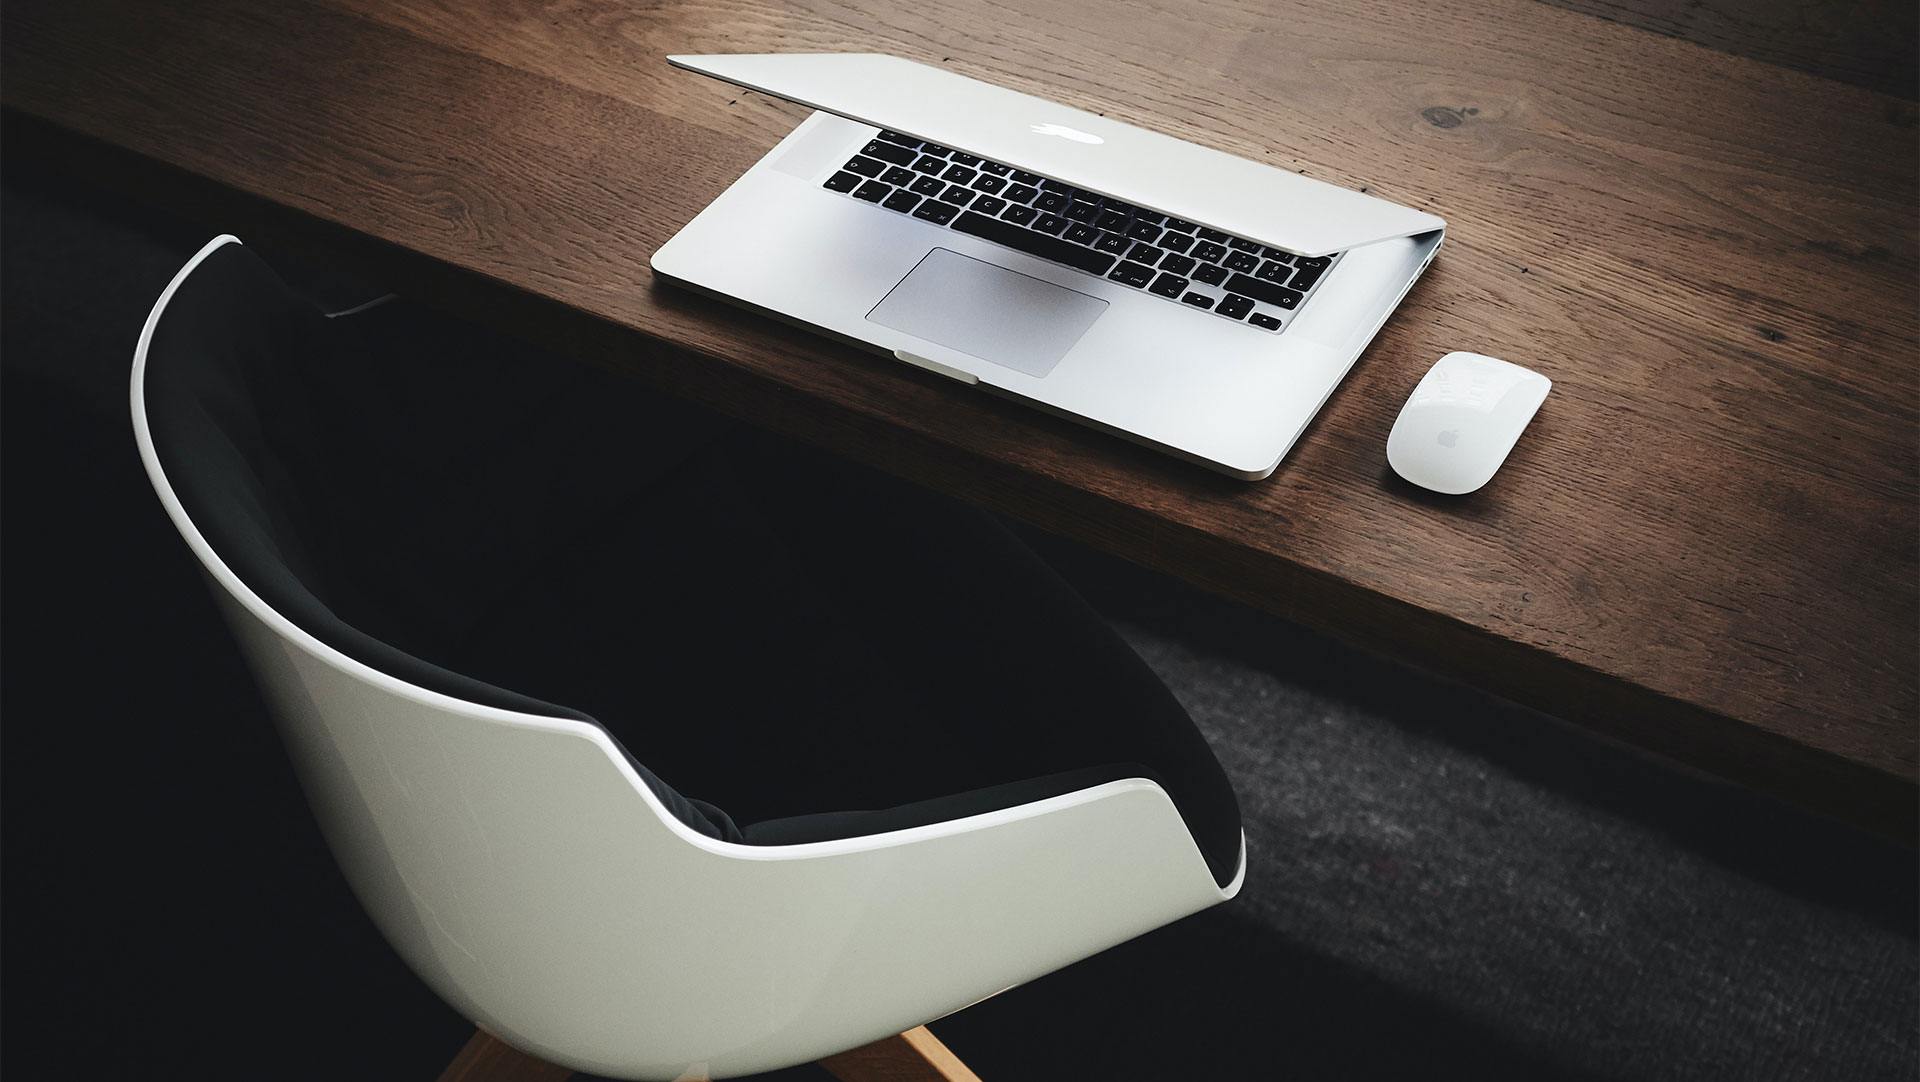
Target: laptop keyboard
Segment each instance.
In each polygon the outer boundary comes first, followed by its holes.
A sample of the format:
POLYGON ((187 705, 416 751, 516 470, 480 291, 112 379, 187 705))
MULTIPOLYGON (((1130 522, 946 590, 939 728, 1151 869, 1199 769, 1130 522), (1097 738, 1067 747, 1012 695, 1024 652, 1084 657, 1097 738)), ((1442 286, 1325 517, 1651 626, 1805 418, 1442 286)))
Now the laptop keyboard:
POLYGON ((1077 189, 1040 176, 894 132, 883 131, 823 183, 827 189, 1157 295, 1277 334, 1291 321, 1339 256, 1306 258, 1077 189))

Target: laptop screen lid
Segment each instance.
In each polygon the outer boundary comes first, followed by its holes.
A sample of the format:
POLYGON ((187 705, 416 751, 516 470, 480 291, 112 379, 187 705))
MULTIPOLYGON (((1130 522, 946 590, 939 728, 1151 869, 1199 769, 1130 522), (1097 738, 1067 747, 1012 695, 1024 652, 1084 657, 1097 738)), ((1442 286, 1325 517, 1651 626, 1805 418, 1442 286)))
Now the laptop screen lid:
POLYGON ((1017 167, 1086 190, 1301 255, 1319 256, 1387 239, 1442 230, 1445 221, 1431 214, 889 54, 791 54, 670 55, 674 65, 814 108, 1017 167))

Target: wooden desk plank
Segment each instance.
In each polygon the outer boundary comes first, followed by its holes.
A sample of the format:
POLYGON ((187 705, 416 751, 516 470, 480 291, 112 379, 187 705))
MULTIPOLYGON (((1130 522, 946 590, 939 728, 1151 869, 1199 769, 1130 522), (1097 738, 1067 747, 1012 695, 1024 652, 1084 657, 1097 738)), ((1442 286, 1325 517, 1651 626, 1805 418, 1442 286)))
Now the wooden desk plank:
POLYGON ((1547 2, 1749 57, 1753 57, 1913 100, 1918 90, 1915 43, 1920 40, 1920 7, 1900 0, 1557 0, 1547 2))
POLYGON ((822 1, 635 8, 616 3, 391 4, 365 0, 255 7, 219 0, 183 7, 13 0, 4 10, 4 97, 9 107, 468 272, 435 287, 451 305, 484 320, 511 312, 604 362, 1342 635, 1458 675, 1660 752, 1906 837, 1913 831, 1917 533, 1914 110, 1910 103, 1538 4, 1290 5, 1280 34, 1271 5, 1031 4, 1020 22, 986 0, 904 9, 822 1), (665 68, 664 51, 876 49, 899 52, 1430 208, 1451 222, 1449 246, 1277 476, 1252 487, 1227 481, 650 283, 644 258, 797 120, 801 111, 665 68), (1431 499, 1390 478, 1381 451, 1394 412, 1427 363, 1450 348, 1475 348, 1543 368, 1557 391, 1499 479, 1466 501, 1431 499))

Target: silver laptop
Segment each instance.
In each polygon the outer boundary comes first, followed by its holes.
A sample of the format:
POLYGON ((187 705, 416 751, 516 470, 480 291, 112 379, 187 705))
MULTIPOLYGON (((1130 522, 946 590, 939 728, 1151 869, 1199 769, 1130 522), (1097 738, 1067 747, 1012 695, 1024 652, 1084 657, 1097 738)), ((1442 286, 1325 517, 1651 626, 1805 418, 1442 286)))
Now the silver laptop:
POLYGON ((1439 248, 1445 223, 1433 215, 897 57, 869 53, 671 56, 673 64, 818 110, 655 253, 651 267, 661 277, 797 322, 972 386, 1020 399, 1244 479, 1268 477, 1439 248))

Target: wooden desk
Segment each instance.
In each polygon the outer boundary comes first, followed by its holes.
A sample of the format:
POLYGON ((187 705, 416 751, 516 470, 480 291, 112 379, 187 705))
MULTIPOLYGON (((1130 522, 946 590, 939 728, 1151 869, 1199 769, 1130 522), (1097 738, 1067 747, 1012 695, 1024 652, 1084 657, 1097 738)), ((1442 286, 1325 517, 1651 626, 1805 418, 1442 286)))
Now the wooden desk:
MULTIPOLYGON (((247 229, 311 229, 345 241, 453 310, 544 337, 697 400, 935 485, 1339 635, 1477 683, 1653 751, 1911 841, 1916 797, 1916 113, 1913 101, 1640 28, 1685 32, 1627 4, 1589 4, 1608 18, 1535 2, 1171 0, 1160 4, 717 0, 702 4, 205 0, 188 4, 11 0, 4 7, 4 92, 11 134, 97 164, 106 180, 211 207, 247 229), (668 68, 668 51, 876 50, 897 52, 1434 211, 1451 223, 1447 248, 1273 479, 1243 485, 650 281, 646 256, 795 123, 802 110, 668 68), (1459 347, 1500 355, 1551 373, 1556 391, 1494 484, 1465 500, 1423 496, 1389 475, 1382 444, 1403 397, 1434 357, 1459 347)), ((1766 48, 1869 84, 1830 43, 1802 58, 1779 28, 1766 48)))

